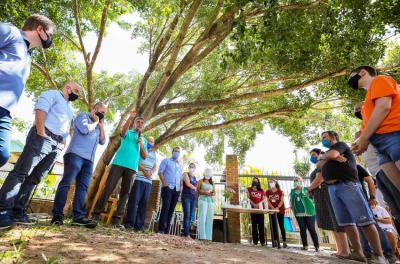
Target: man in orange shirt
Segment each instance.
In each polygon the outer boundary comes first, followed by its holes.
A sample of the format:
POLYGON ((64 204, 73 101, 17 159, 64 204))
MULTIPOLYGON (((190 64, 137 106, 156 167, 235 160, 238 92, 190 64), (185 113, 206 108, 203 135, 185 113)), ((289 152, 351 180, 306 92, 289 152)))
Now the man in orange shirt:
POLYGON ((362 110, 362 116, 363 120, 361 130, 361 135, 353 144, 352 149, 355 154, 359 155, 366 151, 370 142, 377 150, 379 163, 388 177, 400 192, 400 89, 396 81, 391 77, 382 75, 378 75, 375 69, 369 66, 361 66, 353 70, 348 81, 349 86, 354 89, 363 89, 367 90, 364 103, 362 110))

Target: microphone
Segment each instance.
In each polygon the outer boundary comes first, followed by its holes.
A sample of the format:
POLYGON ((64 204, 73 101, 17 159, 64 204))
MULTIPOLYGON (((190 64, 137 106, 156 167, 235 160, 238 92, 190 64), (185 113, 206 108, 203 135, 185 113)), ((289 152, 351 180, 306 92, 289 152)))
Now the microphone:
POLYGON ((138 135, 138 143, 141 137, 141 130, 139 129, 137 133, 138 135))

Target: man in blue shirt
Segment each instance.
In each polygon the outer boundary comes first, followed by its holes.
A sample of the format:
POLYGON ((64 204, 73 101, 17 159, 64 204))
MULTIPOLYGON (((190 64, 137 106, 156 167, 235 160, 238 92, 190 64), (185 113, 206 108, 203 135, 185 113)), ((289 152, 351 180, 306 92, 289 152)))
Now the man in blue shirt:
POLYGON ((179 197, 182 185, 183 178, 182 167, 179 162, 180 153, 181 151, 179 147, 175 147, 172 153, 172 157, 164 159, 161 163, 159 167, 158 173, 162 186, 161 192, 162 204, 159 223, 158 233, 168 234, 169 230, 169 226, 179 197))
POLYGON ((121 187, 117 208, 112 217, 111 225, 118 228, 124 228, 120 223, 121 218, 124 213, 126 204, 128 200, 131 188, 137 172, 140 158, 145 159, 147 158, 147 140, 141 135, 141 131, 144 125, 144 119, 138 116, 133 112, 123 127, 121 133, 121 143, 114 157, 104 189, 96 205, 93 215, 93 220, 98 221, 110 196, 116 187, 121 177, 122 178, 121 187))
POLYGON ((8 228, 16 223, 23 224, 30 224, 35 223, 26 215, 26 207, 32 192, 35 187, 41 180, 50 171, 63 148, 67 137, 69 133, 70 126, 73 116, 73 111, 68 103, 77 99, 80 94, 81 88, 77 83, 70 81, 63 86, 63 91, 51 90, 44 92, 41 94, 35 107, 35 124, 29 131, 24 148, 12 171, 10 172, 0 190, 0 230, 8 228))
POLYGON ((70 185, 76 180, 76 185, 73 203, 73 220, 72 225, 83 226, 90 228, 94 228, 97 223, 85 218, 86 213, 85 202, 86 193, 89 185, 93 170, 94 157, 98 144, 105 145, 104 118, 107 111, 107 106, 101 102, 97 102, 94 106, 90 113, 86 112, 80 113, 74 121, 74 130, 70 144, 64 156, 64 174, 62 179, 58 186, 54 203, 52 224, 59 225, 63 224, 64 213, 63 213, 70 185))
POLYGON ((126 229, 134 229, 137 231, 144 231, 144 223, 146 215, 147 208, 152 186, 152 177, 156 170, 156 162, 157 164, 156 153, 152 149, 154 145, 154 137, 148 137, 148 143, 147 145, 148 155, 146 159, 141 159, 139 165, 139 169, 132 188, 128 202, 127 208, 127 212, 125 220, 124 225, 126 229))
POLYGON ((11 114, 15 108, 23 91, 30 72, 31 59, 30 58, 31 49, 37 47, 49 48, 52 42, 52 36, 55 30, 55 26, 53 22, 45 16, 37 15, 32 15, 26 19, 24 26, 21 30, 10 24, 0 23, 0 168, 8 161, 9 155, 9 148, 11 137, 11 114))

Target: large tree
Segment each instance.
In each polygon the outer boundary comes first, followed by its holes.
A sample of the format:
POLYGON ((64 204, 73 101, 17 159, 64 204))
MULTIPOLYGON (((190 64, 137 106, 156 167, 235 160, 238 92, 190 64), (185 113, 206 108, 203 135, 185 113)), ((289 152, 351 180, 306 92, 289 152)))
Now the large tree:
MULTIPOLYGON (((395 0, 376 1, 342 0, 290 0, 248 1, 244 0, 142 1, 114 1, 104 0, 82 1, 48 1, 41 7, 28 6, 21 1, 13 0, 7 10, 18 4, 25 15, 27 10, 44 13, 56 18, 60 34, 54 49, 46 53, 42 52, 36 55, 35 68, 29 86, 30 91, 39 92, 45 87, 44 81, 56 88, 67 79, 83 80, 85 95, 77 106, 81 109, 90 108, 95 99, 111 99, 111 108, 121 117, 115 120, 115 130, 96 168, 90 194, 91 198, 96 189, 105 167, 111 160, 120 143, 119 129, 131 111, 136 111, 149 121, 145 131, 156 137, 157 147, 162 148, 167 144, 175 143, 193 147, 196 143, 212 147, 208 159, 220 160, 226 142, 241 155, 248 150, 257 134, 263 131, 265 125, 269 125, 292 137, 295 142, 299 134, 314 123, 310 119, 326 100, 344 101, 349 106, 358 96, 345 87, 345 77, 354 65, 365 64, 375 65, 383 57, 385 49, 385 26, 397 27, 391 18, 395 15, 398 4, 395 0), (132 27, 135 38, 143 40, 142 50, 149 55, 148 67, 143 76, 128 77, 124 75, 110 76, 105 73, 94 74, 93 70, 109 22, 117 22, 126 29, 132 27), (89 32, 96 32, 98 39, 94 51, 88 51, 83 38, 89 32), (120 15, 133 12, 141 18, 132 23, 121 23, 120 15)), ((396 63, 389 69, 398 69, 396 63)))

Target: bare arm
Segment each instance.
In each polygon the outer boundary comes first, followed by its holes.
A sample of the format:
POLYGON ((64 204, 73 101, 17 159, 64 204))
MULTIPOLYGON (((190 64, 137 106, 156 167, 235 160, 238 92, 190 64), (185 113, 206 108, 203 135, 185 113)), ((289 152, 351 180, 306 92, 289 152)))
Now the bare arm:
POLYGON ((100 130, 99 141, 100 144, 103 145, 104 145, 105 141, 105 136, 104 121, 102 120, 103 121, 99 121, 98 125, 100 130))
POLYGON ((144 148, 143 142, 141 138, 139 138, 138 142, 140 150, 140 155, 142 159, 146 159, 148 155, 148 154, 144 148))
POLYGON ((280 203, 278 204, 278 208, 281 208, 283 206, 284 202, 284 199, 285 195, 282 191, 282 195, 280 203))
POLYGON ((385 224, 392 224, 392 222, 391 218, 376 218, 377 221, 385 224))
POLYGON ((365 177, 363 180, 367 183, 369 192, 371 196, 376 197, 376 189, 373 178, 371 177, 373 176, 367 176, 369 177, 365 177))
POLYGON ((162 187, 164 187, 168 186, 168 185, 164 178, 164 174, 161 172, 158 173, 161 183, 162 183, 162 187))
POLYGON ((191 189, 196 190, 196 187, 191 184, 190 181, 189 177, 187 173, 184 173, 184 175, 183 180, 187 187, 189 187, 191 189))
POLYGON ((36 130, 38 135, 44 137, 49 137, 46 135, 45 128, 45 121, 47 114, 46 112, 38 109, 35 112, 35 120, 36 130))
POLYGON ((126 134, 128 130, 131 126, 133 121, 137 114, 135 113, 137 112, 132 112, 122 128, 121 133, 120 132, 121 137, 124 137, 126 134))
POLYGON ((319 187, 324 181, 323 176, 322 178, 322 174, 321 172, 317 172, 316 177, 308 188, 309 193, 310 192, 319 187))

